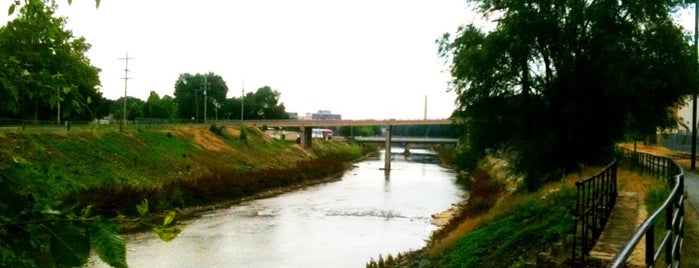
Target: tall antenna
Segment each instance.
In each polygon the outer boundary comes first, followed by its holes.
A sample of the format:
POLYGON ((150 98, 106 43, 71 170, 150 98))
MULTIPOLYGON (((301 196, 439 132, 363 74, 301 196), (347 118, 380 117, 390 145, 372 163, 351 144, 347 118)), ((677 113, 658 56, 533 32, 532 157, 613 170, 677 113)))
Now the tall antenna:
POLYGON ((123 132, 123 127, 126 121, 126 115, 127 95, 127 81, 132 78, 128 76, 129 68, 128 70, 128 65, 129 59, 133 59, 134 58, 128 56, 128 52, 127 52, 125 57, 123 58, 119 58, 119 60, 125 60, 125 67, 124 71, 125 73, 124 77, 120 78, 124 80, 124 90, 123 111, 123 115, 122 120, 119 128, 121 133, 122 130, 123 132))

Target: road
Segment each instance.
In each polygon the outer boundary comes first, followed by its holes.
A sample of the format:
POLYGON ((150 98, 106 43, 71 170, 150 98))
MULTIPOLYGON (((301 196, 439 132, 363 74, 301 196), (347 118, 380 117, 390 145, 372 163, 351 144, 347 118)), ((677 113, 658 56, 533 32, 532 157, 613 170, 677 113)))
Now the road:
POLYGON ((697 209, 699 209, 699 174, 695 173, 695 171, 684 170, 685 178, 685 193, 687 194, 688 200, 691 204, 695 211, 695 212, 699 212, 697 209))

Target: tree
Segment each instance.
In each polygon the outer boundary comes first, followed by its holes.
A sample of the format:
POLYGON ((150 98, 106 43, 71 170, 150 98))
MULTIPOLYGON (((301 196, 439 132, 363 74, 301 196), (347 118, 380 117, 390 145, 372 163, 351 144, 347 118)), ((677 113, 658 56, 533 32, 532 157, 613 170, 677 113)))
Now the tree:
POLYGON ((457 137, 456 131, 456 127, 452 125, 408 125, 404 126, 394 126, 392 129, 394 135, 399 136, 422 137, 457 137))
MULTIPOLYGON (((8 9, 8 15, 12 15, 17 9, 17 8, 21 8, 23 5, 23 1, 25 4, 32 0, 23 0, 25 1, 17 0, 13 0, 8 9)), ((100 8, 99 7, 101 0, 95 0, 96 8, 100 8)), ((72 0, 67 0, 68 4, 72 4, 72 0)))
POLYGON ((339 133, 341 136, 350 137, 352 136, 357 137, 363 137, 376 136, 381 134, 381 126, 341 126, 339 129, 339 133))
MULTIPOLYGON (((89 46, 83 38, 73 39, 72 33, 63 29, 64 19, 53 18, 54 2, 48 6, 41 0, 25 0, 23 6, 19 0, 14 0, 8 13, 13 14, 16 7, 21 6, 20 17, 0 29, 0 115, 20 115, 25 118, 32 111, 36 120, 49 110, 56 108, 59 124, 61 117, 77 118, 86 111, 93 120, 97 112, 109 103, 95 88, 99 83, 97 77, 98 69, 92 66, 84 55, 89 46)), ((41 195, 42 190, 20 182, 0 173, 0 267, 80 267, 86 263, 91 251, 95 252, 104 262, 114 267, 127 267, 124 240, 118 235, 115 221, 90 214, 90 206, 78 208, 76 204, 66 204, 50 196, 41 195)), ((153 228, 163 240, 173 239, 180 231, 172 225, 175 213, 171 212, 166 215, 162 225, 151 224, 141 220, 148 213, 146 201, 138 207, 141 223, 153 228)), ((34 175, 45 177, 49 180, 57 180, 61 177, 44 171, 34 175)), ((18 157, 15 163, 35 172, 30 163, 18 157)))
POLYGON ((38 0, 27 0, 20 10, 19 16, 0 29, 0 64, 4 65, 0 73, 0 91, 2 91, 4 105, 0 111, 4 116, 17 117, 31 117, 36 120, 48 118, 53 114, 59 124, 61 119, 71 117, 77 118, 94 117, 92 101, 103 97, 96 88, 100 83, 98 77, 99 69, 91 65, 85 54, 90 47, 83 37, 75 38, 69 30, 64 29, 66 19, 54 17, 55 5, 38 0))
POLYGON ((563 171, 575 169, 578 163, 598 163, 612 158, 615 143, 631 133, 652 134, 659 128, 670 128, 676 125, 672 110, 683 101, 683 96, 696 93, 697 84, 695 54, 686 42, 681 28, 672 22, 671 12, 681 6, 681 2, 669 0, 659 1, 558 1, 474 0, 478 5, 478 11, 494 17, 495 29, 487 33, 473 25, 460 27, 454 40, 447 33, 439 42, 441 56, 451 60, 452 84, 458 96, 455 116, 466 125, 468 143, 458 158, 462 168, 473 167, 488 149, 499 150, 509 156, 515 170, 525 174, 528 186, 532 189, 563 171))
POLYGON ((171 120, 175 118, 176 111, 176 107, 174 101, 170 96, 166 95, 161 99, 155 91, 151 91, 149 97, 144 105, 143 110, 144 117, 153 118, 169 119, 171 120))
POLYGON ((198 123, 203 118, 205 105, 203 104, 206 98, 207 117, 213 117, 214 105, 214 101, 218 103, 224 103, 226 99, 226 95, 228 91, 228 87, 222 77, 211 72, 206 74, 198 74, 194 75, 187 73, 181 74, 175 84, 174 100, 177 106, 179 118, 194 118, 198 123))
MULTIPOLYGON (((144 117, 144 109, 145 103, 143 100, 133 97, 127 96, 126 113, 126 120, 132 121, 138 118, 144 117)), ((116 115, 123 115, 123 103, 124 99, 122 97, 112 103, 111 114, 116 115)), ((118 117, 119 121, 122 117, 118 117)))
POLYGON ((289 119, 288 114, 286 113, 284 104, 279 102, 280 92, 272 89, 268 86, 260 87, 253 93, 251 92, 247 93, 244 99, 244 114, 245 119, 289 119))
POLYGON ((241 102, 242 104, 241 98, 237 98, 233 97, 235 98, 230 98, 225 100, 221 107, 221 116, 222 118, 226 118, 228 120, 240 120, 241 118, 241 102))

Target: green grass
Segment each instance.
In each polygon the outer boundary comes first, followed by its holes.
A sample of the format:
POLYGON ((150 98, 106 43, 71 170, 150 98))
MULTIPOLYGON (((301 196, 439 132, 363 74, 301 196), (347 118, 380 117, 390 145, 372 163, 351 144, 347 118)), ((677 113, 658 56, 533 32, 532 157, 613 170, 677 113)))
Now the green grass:
POLYGON ((215 132, 202 126, 181 128, 136 128, 124 132, 87 130, 53 131, 0 132, 0 172, 16 180, 47 203, 60 200, 95 206, 109 213, 131 213, 136 204, 147 197, 157 209, 166 209, 249 195, 274 187, 286 186, 326 176, 344 169, 344 162, 360 156, 361 149, 333 142, 315 142, 310 156, 293 143, 271 140, 256 129, 247 129, 244 143, 237 134, 229 134, 224 127, 215 132))
POLYGON ((560 239, 565 235, 571 232, 572 217, 564 205, 573 198, 572 191, 564 189, 556 193, 546 201, 537 200, 528 202, 511 214, 502 217, 494 220, 484 226, 465 235, 454 248, 445 253, 439 263, 444 267, 509 267, 523 265, 526 257, 536 254, 537 250, 560 239))

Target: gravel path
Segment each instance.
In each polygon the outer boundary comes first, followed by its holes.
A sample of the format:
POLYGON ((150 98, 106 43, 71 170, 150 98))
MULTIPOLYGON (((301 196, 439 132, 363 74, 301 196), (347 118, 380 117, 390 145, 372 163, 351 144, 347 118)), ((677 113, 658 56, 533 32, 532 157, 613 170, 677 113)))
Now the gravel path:
POLYGON ((685 178, 685 191, 687 195, 689 201, 692 205, 695 210, 699 209, 699 174, 696 173, 697 171, 684 170, 685 178))

